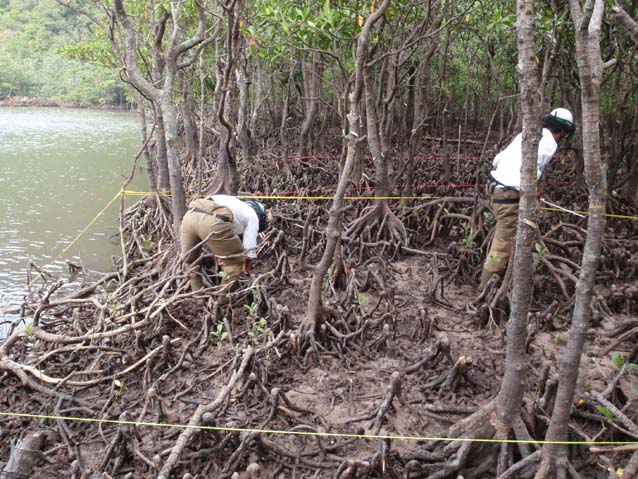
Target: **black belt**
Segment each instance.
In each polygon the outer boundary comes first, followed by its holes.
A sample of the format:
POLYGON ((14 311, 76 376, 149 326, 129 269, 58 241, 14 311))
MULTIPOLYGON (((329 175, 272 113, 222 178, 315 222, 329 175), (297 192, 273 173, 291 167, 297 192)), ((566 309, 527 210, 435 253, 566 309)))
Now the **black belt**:
POLYGON ((492 199, 492 203, 497 204, 515 204, 519 203, 520 199, 521 198, 515 197, 517 198, 508 198, 496 199, 492 199))
POLYGON ((490 189, 491 190, 497 187, 505 191, 519 191, 517 188, 510 186, 504 184, 495 179, 494 179, 492 175, 490 175, 488 185, 490 189))
MULTIPOLYGON (((498 187, 499 190, 506 191, 514 191, 520 194, 518 189, 504 184, 493 178, 494 177, 490 174, 488 189, 491 194, 493 194, 495 189, 498 187)), ((510 198, 506 198, 492 199, 492 203, 497 204, 518 204, 520 200, 520 196, 518 197, 510 198)))
POLYGON ((228 217, 228 216, 216 213, 212 213, 204 210, 197 207, 192 207, 188 210, 194 212, 201 213, 216 217, 222 221, 227 222, 232 222, 232 218, 228 217))

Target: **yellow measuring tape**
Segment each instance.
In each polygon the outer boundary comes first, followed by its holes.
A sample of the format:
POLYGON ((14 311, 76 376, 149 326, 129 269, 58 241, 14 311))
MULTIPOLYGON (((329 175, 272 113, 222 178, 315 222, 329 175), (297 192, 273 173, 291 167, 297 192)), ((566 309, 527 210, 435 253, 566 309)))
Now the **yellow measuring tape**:
MULTIPOLYGON (((287 200, 329 201, 334 199, 334 196, 312 196, 296 195, 292 196, 286 195, 236 195, 237 198, 246 199, 287 200)), ((441 199, 446 197, 442 196, 425 195, 423 196, 344 196, 343 200, 357 200, 361 201, 368 200, 408 200, 431 199, 441 199)), ((161 193, 140 191, 124 190, 121 193, 128 196, 157 196, 170 197, 171 193, 161 193)), ((605 214, 606 217, 619 219, 638 220, 638 216, 611 214, 605 214)), ((541 207, 540 210, 564 213, 559 208, 541 207)), ((575 210, 575 212, 585 215, 589 215, 587 211, 581 211, 575 210)))
MULTIPOLYGON (((54 263, 75 244, 87 231, 122 194, 123 192, 121 189, 107 204, 80 232, 59 254, 51 260, 49 264, 54 263)), ((36 281, 46 272, 46 268, 43 268, 43 271, 38 274, 32 282, 36 281)))
POLYGON ((121 189, 107 204, 85 227, 58 255, 54 258, 52 262, 56 261, 82 237, 86 232, 122 194, 122 190, 121 189))
MULTIPOLYGON (((74 421, 79 422, 100 423, 154 427, 209 430, 231 432, 246 432, 281 435, 314 436, 340 438, 378 439, 421 441, 473 442, 482 443, 522 443, 572 445, 636 445, 638 442, 608 441, 597 442, 593 441, 559 441, 529 440, 473 438, 457 438, 395 435, 377 435, 346 433, 299 431, 276 430, 272 429, 240 428, 202 425, 198 426, 170 423, 157 423, 138 421, 127 421, 112 419, 86 418, 67 416, 45 415, 0 411, 0 416, 74 421)), ((170 193, 160 193, 125 190, 120 190, 107 204, 87 225, 51 262, 55 262, 77 242, 87 231, 121 195, 130 196, 171 196, 170 193)), ((237 198, 250 198, 280 200, 309 200, 322 201, 333 200, 334 196, 289 196, 267 195, 242 195, 237 198)), ((418 199, 433 199, 444 198, 439 196, 389 196, 381 197, 345 196, 345 200, 395 200, 418 199)), ((624 219, 638 219, 634 216, 608 214, 605 216, 624 219)), ((540 208, 549 211, 561 211, 554 208, 540 208)), ((43 273, 39 273, 34 281, 41 277, 43 273)))
POLYGON ((482 438, 459 438, 399 435, 342 433, 314 431, 297 431, 269 429, 229 427, 170 423, 160 423, 111 419, 87 418, 68 416, 32 414, 0 411, 0 416, 9 417, 18 417, 34 419, 66 420, 68 421, 136 426, 170 428, 207 430, 224 432, 255 433, 278 435, 313 436, 317 437, 340 438, 375 439, 417 441, 435 441, 458 442, 528 444, 535 444, 540 445, 547 444, 570 445, 638 445, 637 441, 562 441, 506 439, 482 438))
MULTIPOLYGON (((623 215, 615 214, 608 214, 610 213, 604 215, 607 217, 619 219, 637 220, 638 216, 623 215)), ((557 208, 542 207, 541 209, 546 211, 563 212, 563 211, 557 208)), ((588 215, 587 211, 578 210, 574 210, 575 213, 583 214, 584 215, 588 215)), ((599 208, 601 207, 596 207, 599 208)))
MULTIPOLYGON (((54 263, 76 243, 86 232, 121 195, 128 196, 155 196, 170 197, 171 193, 124 190, 120 190, 107 204, 57 256, 49 262, 54 263)), ((238 195, 237 197, 243 199, 256 198, 254 199, 277 200, 297 200, 320 201, 329 201, 334 199, 334 196, 307 196, 299 195, 295 196, 277 195, 238 195)), ((344 196, 343 200, 357 200, 361 201, 370 200, 408 200, 431 199, 440 199, 445 197, 425 195, 426 196, 344 196)), ((638 216, 621 215, 613 214, 604 215, 611 218, 633 220, 638 220, 638 216)), ((562 212, 560 209, 554 208, 540 208, 546 211, 562 212)), ((37 281, 46 271, 44 267, 44 271, 39 273, 33 281, 37 281)), ((587 215, 587 211, 575 211, 578 213, 587 215)))
MULTIPOLYGON (((334 199, 334 196, 317 196, 295 195, 233 195, 237 198, 244 199, 286 200, 299 200, 322 201, 329 201, 334 199)), ((441 196, 344 196, 343 200, 398 200, 435 199, 444 198, 441 196)), ((160 193, 125 190, 121 193, 128 196, 155 196, 170 197, 171 193, 160 193)))

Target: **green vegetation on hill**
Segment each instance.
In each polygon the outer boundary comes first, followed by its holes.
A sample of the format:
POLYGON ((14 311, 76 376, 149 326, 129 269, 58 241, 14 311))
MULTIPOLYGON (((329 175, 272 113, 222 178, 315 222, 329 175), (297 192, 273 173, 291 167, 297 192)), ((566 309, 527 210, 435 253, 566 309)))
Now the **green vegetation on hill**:
POLYGON ((93 26, 86 18, 62 7, 52 0, 0 0, 0 100, 9 96, 25 96, 63 103, 90 105, 107 104, 117 105, 126 102, 126 89, 118 77, 117 70, 101 64, 74 59, 73 53, 78 47, 96 41, 93 26))

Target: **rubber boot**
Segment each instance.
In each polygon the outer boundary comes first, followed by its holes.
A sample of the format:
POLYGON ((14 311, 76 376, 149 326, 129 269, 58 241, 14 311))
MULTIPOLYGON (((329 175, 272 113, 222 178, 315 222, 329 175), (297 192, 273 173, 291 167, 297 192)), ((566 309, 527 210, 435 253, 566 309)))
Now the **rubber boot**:
POLYGON ((223 288, 219 291, 218 296, 218 303, 221 305, 226 305, 231 303, 232 293, 239 289, 239 283, 238 279, 227 280, 222 282, 223 288))
POLYGON ((483 268, 480 280, 479 289, 481 291, 485 288, 492 276, 496 274, 495 272, 489 271, 483 268))
POLYGON ((191 274, 190 275, 190 279, 191 291, 195 292, 201 290, 204 286, 202 278, 198 273, 193 273, 191 274))

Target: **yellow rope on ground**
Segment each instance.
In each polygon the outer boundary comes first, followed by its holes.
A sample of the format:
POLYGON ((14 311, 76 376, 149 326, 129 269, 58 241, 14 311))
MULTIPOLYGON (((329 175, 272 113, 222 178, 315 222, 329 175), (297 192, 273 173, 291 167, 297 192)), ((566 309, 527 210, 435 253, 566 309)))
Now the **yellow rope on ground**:
MULTIPOLYGON (((296 195, 234 195, 238 198, 243 199, 256 199, 279 200, 299 200, 322 201, 334 200, 334 196, 318 196, 296 195)), ((399 200, 434 199, 445 198, 441 196, 431 196, 426 196, 348 196, 344 196, 343 199, 348 200, 399 200)), ((170 193, 161 193, 125 190, 122 193, 127 196, 171 196, 170 193)))
POLYGON ((529 440, 482 438, 462 438, 390 435, 381 435, 311 431, 294 431, 270 429, 229 427, 167 423, 158 423, 139 421, 132 421, 114 419, 88 418, 69 416, 21 413, 0 411, 0 416, 9 417, 18 417, 36 419, 65 420, 69 421, 152 427, 207 430, 224 432, 257 433, 277 435, 289 435, 340 438, 376 439, 416 441, 435 441, 458 442, 527 444, 592 445, 638 445, 637 441, 565 441, 529 440))
MULTIPOLYGON (((289 200, 329 201, 334 199, 334 196, 307 196, 299 195, 295 196, 281 195, 236 195, 241 199, 248 199, 289 200)), ((344 196, 343 200, 408 200, 431 199, 441 199, 446 197, 440 196, 435 196, 428 195, 424 196, 384 196, 380 197, 374 196, 344 196)), ((125 190, 121 193, 128 196, 163 196, 170 197, 171 193, 162 193, 138 191, 125 190)), ((611 218, 633 220, 638 220, 638 216, 611 214, 604 215, 611 218)), ((565 212, 557 208, 541 207, 540 210, 564 213, 565 212)), ((582 211, 575 210, 576 213, 588 215, 588 211, 582 211)))
MULTIPOLYGON (((297 196, 279 195, 238 195, 235 197, 242 199, 254 199, 277 200, 298 200, 321 201, 329 201, 334 199, 334 196, 305 196, 301 195, 297 196)), ((348 200, 406 200, 429 199, 434 199, 445 198, 440 196, 345 196, 341 199, 348 200)))
MULTIPOLYGON (((638 216, 623 215, 606 213, 608 214, 603 215, 610 218, 622 219, 633 220, 638 220, 638 216)), ((565 212, 557 208, 553 208, 543 207, 540 209, 547 211, 549 211, 565 213, 565 212)), ((589 215, 587 211, 574 210, 574 212, 585 215, 589 215)))
MULTIPOLYGON (((490 438, 460 438, 390 435, 377 435, 325 432, 294 431, 248 428, 240 428, 213 426, 197 426, 169 423, 156 423, 137 421, 126 421, 122 420, 34 414, 0 411, 0 416, 39 419, 66 420, 70 421, 153 427, 176 428, 186 429, 190 428, 230 432, 247 432, 282 435, 317 436, 324 437, 345 438, 432 441, 463 442, 492 443, 519 443, 571 445, 638 445, 638 442, 620 441, 570 441, 520 440, 508 439, 502 440, 490 438)), ((54 263, 76 243, 86 232, 121 195, 130 196, 171 196, 170 193, 162 193, 124 190, 120 190, 106 205, 50 263, 54 263)), ((238 198, 250 198, 280 200, 313 200, 318 201, 333 200, 334 196, 289 196, 267 195, 242 195, 238 198)), ((382 197, 346 196, 345 200, 398 200, 421 199, 434 199, 445 198, 440 196, 386 196, 382 197)), ((615 218, 637 220, 637 216, 606 214, 606 216, 615 218)), ((541 208, 541 210, 563 212, 556 208, 541 208)), ((33 280, 37 281, 45 270, 33 280)), ((582 214, 587 212, 576 211, 582 214)))
MULTIPOLYGON (((171 193, 125 190, 120 190, 116 194, 107 204, 78 234, 49 264, 53 264, 75 244, 86 232, 104 213, 121 195, 130 196, 159 196, 170 197, 171 193)), ((243 199, 255 198, 255 199, 278 200, 297 200, 320 201, 329 201, 334 199, 334 196, 304 196, 300 195, 296 196, 276 195, 238 195, 237 197, 243 199)), ((398 200, 441 199, 446 197, 426 195, 427 196, 384 196, 380 197, 374 196, 344 196, 343 200, 398 200)), ((638 216, 634 216, 613 214, 606 214, 605 216, 618 219, 638 220, 638 216)), ((46 268, 42 269, 32 282, 37 281, 46 272, 46 268)), ((541 210, 565 213, 559 209, 543 207, 541 210)), ((574 211, 586 215, 587 211, 574 211)))
POLYGON ((123 190, 120 192, 126 196, 153 196, 170 197, 172 196, 170 192, 153 192, 139 191, 127 190, 123 190))

